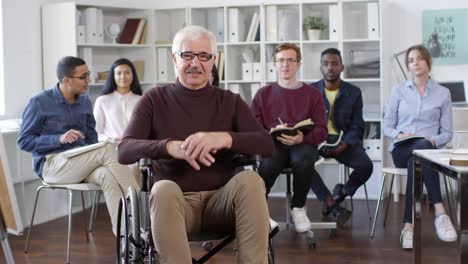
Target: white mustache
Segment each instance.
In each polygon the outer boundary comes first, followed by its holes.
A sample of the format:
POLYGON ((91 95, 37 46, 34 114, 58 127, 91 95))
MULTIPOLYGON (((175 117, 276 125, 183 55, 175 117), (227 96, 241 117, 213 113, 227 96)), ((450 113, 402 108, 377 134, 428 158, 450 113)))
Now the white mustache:
POLYGON ((197 73, 202 74, 202 72, 200 68, 199 67, 193 66, 194 67, 189 67, 186 72, 187 73, 197 73))

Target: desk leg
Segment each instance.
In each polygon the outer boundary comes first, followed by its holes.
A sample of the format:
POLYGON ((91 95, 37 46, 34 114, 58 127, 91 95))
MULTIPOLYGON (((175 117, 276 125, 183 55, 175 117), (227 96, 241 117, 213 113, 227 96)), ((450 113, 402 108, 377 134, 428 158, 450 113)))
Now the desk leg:
POLYGON ((413 229, 414 227, 413 234, 413 252, 414 260, 413 258, 414 263, 418 264, 422 263, 421 258, 421 224, 422 226, 421 219, 421 210, 422 188, 422 170, 420 158, 414 155, 413 157, 414 161, 413 170, 413 229))
POLYGON ((459 175, 459 193, 458 197, 459 199, 458 204, 459 202, 460 216, 459 222, 460 232, 460 263, 468 263, 468 192, 465 190, 468 190, 468 172, 464 172, 459 175))
POLYGON ((0 237, 1 245, 3 249, 7 264, 14 264, 14 261, 11 250, 8 240, 7 234, 2 218, 1 214, 0 216, 0 237))

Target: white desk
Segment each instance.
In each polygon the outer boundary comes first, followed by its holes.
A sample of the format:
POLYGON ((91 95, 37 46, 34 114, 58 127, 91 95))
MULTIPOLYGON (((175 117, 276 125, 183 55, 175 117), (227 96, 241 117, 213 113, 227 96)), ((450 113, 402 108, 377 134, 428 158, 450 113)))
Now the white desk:
POLYGON ((450 177, 458 180, 459 192, 458 198, 459 218, 459 254, 460 263, 468 263, 468 166, 453 166, 449 165, 449 158, 452 150, 448 149, 439 149, 435 150, 416 150, 413 152, 414 160, 414 168, 413 199, 413 222, 414 226, 413 241, 413 245, 414 263, 421 263, 421 230, 422 222, 421 215, 422 183, 422 165, 427 165, 437 172, 442 173, 450 177))

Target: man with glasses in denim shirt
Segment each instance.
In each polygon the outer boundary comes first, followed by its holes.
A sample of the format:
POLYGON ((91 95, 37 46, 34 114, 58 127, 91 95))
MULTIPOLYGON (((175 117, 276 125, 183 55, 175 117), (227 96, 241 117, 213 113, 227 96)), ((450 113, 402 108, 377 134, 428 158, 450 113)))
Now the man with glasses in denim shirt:
POLYGON ((116 234, 118 202, 121 196, 125 194, 129 186, 137 187, 137 184, 128 167, 118 163, 116 153, 111 144, 103 147, 68 158, 63 156, 62 152, 74 148, 90 144, 97 143, 97 134, 95 130, 95 121, 91 102, 86 94, 90 80, 90 73, 86 64, 81 58, 67 56, 59 60, 57 67, 57 75, 59 82, 52 88, 41 92, 30 99, 23 113, 23 123, 19 134, 18 145, 21 149, 32 153, 34 162, 34 169, 37 175, 45 182, 52 184, 67 184, 83 182, 94 183, 102 187, 112 224, 114 234, 116 234))
POLYGON ((270 84, 260 89, 253 100, 251 108, 259 124, 266 130, 280 126, 293 126, 297 123, 306 119, 311 119, 314 124, 311 130, 303 134, 299 129, 296 135, 289 135, 283 134, 275 138, 276 150, 272 157, 264 157, 259 168, 259 173, 264 180, 268 193, 279 175, 285 168, 292 168, 293 174, 293 195, 291 201, 291 215, 297 232, 305 232, 311 229, 311 223, 307 217, 305 204, 310 185, 319 199, 323 202, 325 207, 330 209, 337 222, 340 226, 346 222, 349 217, 349 212, 336 204, 320 176, 315 169, 315 162, 319 157, 317 146, 327 138, 327 131, 324 105, 319 92, 308 85, 297 80, 296 75, 301 65, 301 56, 300 49, 293 43, 284 43, 275 47, 272 55, 278 78, 278 82, 270 84))
POLYGON ((142 158, 152 158, 156 181, 152 187, 150 195, 150 209, 152 236, 161 263, 176 263, 187 264, 192 263, 187 235, 210 232, 225 233, 236 231, 237 254, 238 263, 252 263, 267 264, 267 258, 269 223, 268 210, 265 198, 265 188, 262 180, 254 171, 245 171, 235 174, 233 160, 234 154, 255 154, 270 155, 273 151, 273 143, 269 135, 256 122, 247 105, 238 95, 226 90, 210 85, 209 80, 214 61, 217 47, 214 35, 202 27, 196 26, 189 26, 176 33, 172 47, 172 56, 178 78, 175 83, 149 90, 143 95, 135 109, 118 150, 120 162, 127 164, 135 162, 142 158))

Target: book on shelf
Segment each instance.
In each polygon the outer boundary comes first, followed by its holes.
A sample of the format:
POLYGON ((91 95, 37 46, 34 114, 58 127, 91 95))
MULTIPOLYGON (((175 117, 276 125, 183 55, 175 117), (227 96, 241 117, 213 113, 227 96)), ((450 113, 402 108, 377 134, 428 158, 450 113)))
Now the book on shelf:
POLYGON ((143 30, 140 38, 138 44, 145 44, 146 40, 146 36, 148 28, 148 23, 144 23, 143 30))
POLYGON ((135 70, 137 74, 137 76, 140 82, 142 82, 143 77, 144 61, 142 60, 138 60, 131 62, 134 64, 135 70))
POLYGON ((250 42, 254 41, 257 30, 259 27, 259 17, 258 13, 255 12, 253 15, 249 29, 248 33, 245 40, 246 42, 250 42))
POLYGON ((408 142, 418 139, 423 139, 426 137, 419 135, 411 135, 409 136, 395 139, 393 143, 394 146, 397 146, 402 144, 408 142))
POLYGON ((299 130, 304 134, 311 130, 314 124, 312 120, 310 118, 301 121, 295 124, 294 126, 290 127, 282 126, 278 126, 274 128, 271 128, 269 133, 275 138, 280 136, 283 134, 290 136, 294 136, 296 135, 298 130, 299 130))
POLYGON ((221 51, 220 50, 219 55, 218 71, 219 81, 224 80, 224 53, 225 52, 221 51))
POLYGON ((265 7, 266 24, 265 22, 266 29, 266 40, 269 41, 277 41, 278 37, 277 9, 277 5, 270 5, 265 7))
POLYGON ((108 143, 104 141, 105 142, 100 142, 93 144, 83 146, 75 148, 62 152, 61 155, 66 158, 71 158, 84 153, 100 148, 106 145, 108 143))
POLYGON ((333 150, 335 147, 339 145, 342 139, 343 133, 343 131, 341 130, 336 141, 334 142, 329 142, 325 141, 319 144, 318 146, 318 150, 321 151, 333 150))
POLYGON ((139 44, 140 42, 141 37, 143 33, 144 28, 146 24, 146 20, 144 19, 140 19, 138 26, 132 41, 131 44, 134 45, 139 44))
POLYGON ((449 159, 449 164, 455 166, 468 166, 468 149, 466 148, 459 148, 461 149, 457 149, 452 152, 449 159))
POLYGON ((118 43, 125 44, 131 44, 134 38, 140 23, 141 19, 137 18, 127 18, 123 29, 121 33, 119 38, 118 43))

